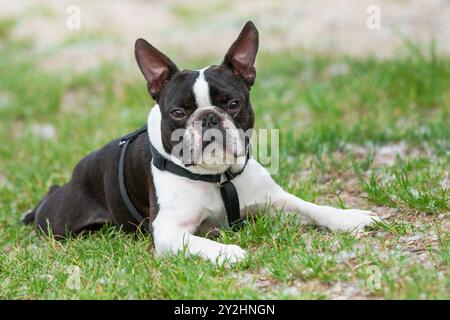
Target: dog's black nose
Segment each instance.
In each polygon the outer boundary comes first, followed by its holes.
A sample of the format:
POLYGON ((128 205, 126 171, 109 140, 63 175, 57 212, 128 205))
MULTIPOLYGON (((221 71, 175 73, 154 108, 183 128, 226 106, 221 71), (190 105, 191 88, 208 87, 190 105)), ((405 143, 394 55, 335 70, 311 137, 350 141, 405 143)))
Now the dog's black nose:
POLYGON ((206 129, 209 128, 216 128, 219 123, 219 117, 214 112, 211 112, 204 114, 202 118, 202 127, 206 129))

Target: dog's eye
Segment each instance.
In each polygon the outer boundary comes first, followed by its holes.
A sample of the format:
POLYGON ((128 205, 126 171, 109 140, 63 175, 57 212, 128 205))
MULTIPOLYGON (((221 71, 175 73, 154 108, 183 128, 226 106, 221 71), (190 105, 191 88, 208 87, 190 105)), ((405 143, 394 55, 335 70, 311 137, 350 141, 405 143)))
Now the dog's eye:
POLYGON ((173 118, 178 119, 182 119, 186 114, 183 110, 179 109, 175 109, 171 111, 170 114, 173 118))
POLYGON ((241 101, 237 99, 234 99, 230 101, 228 105, 228 109, 232 111, 236 111, 240 108, 241 104, 241 101))

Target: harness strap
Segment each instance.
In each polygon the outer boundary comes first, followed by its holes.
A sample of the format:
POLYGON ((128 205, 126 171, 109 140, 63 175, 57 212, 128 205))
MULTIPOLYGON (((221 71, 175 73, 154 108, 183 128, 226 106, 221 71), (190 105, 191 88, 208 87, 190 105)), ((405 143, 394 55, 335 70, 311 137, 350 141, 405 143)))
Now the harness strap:
POLYGON ((220 186, 220 190, 223 202, 226 210, 229 227, 233 230, 237 230, 241 228, 244 224, 245 220, 240 217, 240 206, 238 194, 236 189, 234 185, 231 181, 224 181, 220 186))
MULTIPOLYGON (((240 217, 240 206, 238 194, 234 184, 230 181, 242 173, 250 157, 250 148, 248 147, 245 164, 241 170, 237 172, 232 172, 228 170, 224 173, 226 180, 220 184, 220 191, 227 215, 228 224, 232 230, 236 230, 244 226, 245 220, 240 217)), ((122 147, 119 162, 119 187, 122 198, 127 208, 139 224, 145 231, 149 232, 149 225, 143 222, 145 219, 139 212, 133 204, 127 192, 125 182, 125 157, 128 146, 134 139, 142 133, 147 131, 147 126, 144 127, 122 138, 118 145, 122 147)), ((168 171, 179 176, 185 177, 192 180, 197 180, 212 183, 220 183, 222 179, 222 174, 211 175, 207 174, 196 174, 174 163, 162 155, 149 141, 150 150, 152 155, 152 162, 154 166, 160 170, 168 171)))
POLYGON ((141 214, 136 208, 132 202, 130 198, 126 189, 125 178, 125 158, 127 149, 129 144, 139 135, 147 130, 147 126, 131 134, 126 136, 119 141, 119 146, 121 146, 121 153, 120 155, 118 172, 119 176, 119 187, 122 198, 127 208, 136 220, 141 228, 147 232, 150 232, 149 224, 145 223, 145 218, 141 214))
POLYGON ((119 146, 123 145, 126 141, 132 141, 136 138, 142 133, 147 132, 147 124, 140 129, 133 132, 121 138, 120 143, 119 141, 119 146))
POLYGON ((177 175, 188 178, 192 180, 198 180, 206 182, 215 183, 220 183, 221 179, 221 174, 214 175, 204 174, 197 174, 193 173, 186 169, 174 163, 159 153, 157 149, 150 143, 149 143, 152 155, 152 162, 154 166, 160 170, 164 171, 168 171, 177 175))

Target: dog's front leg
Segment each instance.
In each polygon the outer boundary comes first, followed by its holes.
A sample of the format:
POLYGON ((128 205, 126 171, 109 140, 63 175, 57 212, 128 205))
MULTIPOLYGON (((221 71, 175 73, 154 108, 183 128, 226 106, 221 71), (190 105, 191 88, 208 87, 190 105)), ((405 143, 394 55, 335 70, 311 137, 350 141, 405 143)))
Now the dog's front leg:
POLYGON ((277 208, 297 213, 303 218, 306 223, 325 227, 333 231, 356 231, 360 230, 376 221, 380 221, 380 218, 375 215, 371 212, 366 210, 350 209, 339 209, 327 206, 319 205, 305 201, 283 190, 281 190, 272 196, 272 205, 277 208))
POLYGON ((380 217, 375 216, 371 211, 352 209, 340 209, 319 205, 305 201, 289 193, 281 188, 270 176, 264 167, 252 159, 249 162, 241 180, 238 186, 246 205, 256 204, 259 207, 270 204, 274 207, 287 212, 294 212, 300 216, 303 222, 325 227, 334 231, 355 231, 360 230, 376 221, 380 221, 380 217))
POLYGON ((183 252, 189 255, 196 255, 213 263, 220 266, 224 264, 231 265, 237 262, 244 260, 246 255, 246 251, 236 245, 228 245, 217 242, 201 237, 193 235, 193 231, 198 226, 192 225, 180 224, 174 221, 170 221, 162 219, 165 214, 160 212, 153 224, 153 236, 156 252, 158 256, 172 253, 175 254, 183 252))

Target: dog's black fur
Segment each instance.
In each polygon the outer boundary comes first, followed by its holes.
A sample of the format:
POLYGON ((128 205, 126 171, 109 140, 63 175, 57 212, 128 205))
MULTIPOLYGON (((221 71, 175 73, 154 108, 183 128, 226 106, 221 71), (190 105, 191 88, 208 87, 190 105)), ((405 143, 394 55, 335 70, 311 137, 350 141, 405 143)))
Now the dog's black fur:
MULTIPOLYGON (((116 139, 82 159, 75 168, 70 181, 62 186, 52 186, 46 195, 34 209, 24 216, 23 223, 35 222, 38 230, 56 237, 64 237, 70 234, 77 234, 85 230, 94 230, 109 222, 121 227, 125 231, 131 232, 136 230, 137 223, 126 207, 119 190, 118 168, 121 149, 119 145, 120 139, 116 139)), ((211 67, 205 71, 205 78, 209 85, 212 104, 231 115, 237 128, 245 131, 254 125, 254 115, 249 99, 249 90, 255 79, 256 73, 253 66, 258 46, 258 33, 254 25, 250 21, 244 28, 238 38, 229 49, 221 65, 211 67), (237 99, 241 102, 239 112, 234 113, 227 109, 231 99, 237 99)), ((166 152, 171 153, 174 142, 170 139, 172 130, 185 127, 186 118, 177 120, 170 116, 174 107, 181 108, 189 116, 197 107, 191 90, 199 72, 190 70, 180 71, 170 59, 143 39, 137 39, 135 47, 136 60, 147 82, 148 92, 159 105, 162 114, 161 129, 162 144, 166 152)), ((129 145, 125 163, 125 178, 127 191, 135 207, 143 216, 148 218, 150 225, 158 213, 157 199, 150 166, 151 160, 148 134, 141 134, 129 145)))
MULTIPOLYGON (((92 153, 81 160, 74 169, 71 179, 68 183, 62 186, 52 186, 47 194, 38 206, 25 216, 24 221, 30 223, 35 219, 38 230, 46 233, 50 232, 54 237, 64 237, 69 234, 77 234, 85 230, 94 230, 109 222, 122 227, 123 231, 130 232, 136 231, 137 223, 126 207, 120 195, 118 177, 118 167, 121 148, 119 144, 120 138, 112 141, 99 150, 92 153)), ((138 210, 152 221, 158 212, 157 204, 150 167, 151 156, 149 150, 147 134, 141 134, 129 145, 125 162, 125 176, 126 186, 131 199, 138 210)))

